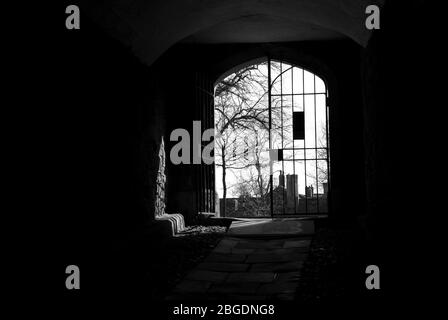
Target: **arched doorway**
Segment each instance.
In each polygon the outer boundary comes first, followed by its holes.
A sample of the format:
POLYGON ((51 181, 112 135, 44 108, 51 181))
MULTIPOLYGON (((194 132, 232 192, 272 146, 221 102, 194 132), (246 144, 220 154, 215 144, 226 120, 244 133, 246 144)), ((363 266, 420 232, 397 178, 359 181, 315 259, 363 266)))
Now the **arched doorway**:
POLYGON ((327 214, 330 188, 329 161, 329 111, 327 102, 328 92, 325 82, 317 75, 299 66, 280 60, 266 58, 245 65, 218 81, 215 87, 215 155, 216 189, 220 202, 220 212, 222 216, 249 217, 289 216, 327 214))

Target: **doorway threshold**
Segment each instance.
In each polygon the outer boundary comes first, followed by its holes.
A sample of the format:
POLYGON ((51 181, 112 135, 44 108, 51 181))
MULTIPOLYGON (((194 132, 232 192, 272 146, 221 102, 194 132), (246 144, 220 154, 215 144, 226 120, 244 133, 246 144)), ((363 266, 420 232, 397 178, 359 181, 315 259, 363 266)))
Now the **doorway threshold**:
POLYGON ((314 220, 305 220, 297 218, 271 218, 255 219, 240 219, 232 221, 232 223, 227 233, 228 236, 237 237, 255 237, 259 238, 296 237, 312 236, 314 233, 314 220))

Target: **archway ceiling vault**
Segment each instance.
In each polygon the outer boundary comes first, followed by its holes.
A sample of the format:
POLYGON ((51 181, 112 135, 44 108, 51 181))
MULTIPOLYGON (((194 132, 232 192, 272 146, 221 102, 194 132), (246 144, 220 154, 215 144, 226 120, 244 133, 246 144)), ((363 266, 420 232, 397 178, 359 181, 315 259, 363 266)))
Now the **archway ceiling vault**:
POLYGON ((365 8, 371 4, 382 6, 385 0, 217 0, 112 0, 110 1, 93 1, 88 3, 87 11, 90 16, 113 36, 132 48, 134 52, 143 62, 150 65, 171 46, 181 41, 188 43, 236 43, 297 41, 350 38, 362 46, 367 44, 371 32, 365 28, 365 8))

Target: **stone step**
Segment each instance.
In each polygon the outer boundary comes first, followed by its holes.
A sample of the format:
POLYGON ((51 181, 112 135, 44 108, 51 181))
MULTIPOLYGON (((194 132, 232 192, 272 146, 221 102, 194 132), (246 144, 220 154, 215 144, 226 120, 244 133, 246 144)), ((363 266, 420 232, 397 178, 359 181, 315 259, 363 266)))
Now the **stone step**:
POLYGON ((173 236, 179 233, 185 229, 185 223, 183 215, 178 213, 173 213, 175 214, 164 214, 156 217, 155 223, 163 224, 167 224, 169 229, 170 227, 171 229, 171 233, 173 236))

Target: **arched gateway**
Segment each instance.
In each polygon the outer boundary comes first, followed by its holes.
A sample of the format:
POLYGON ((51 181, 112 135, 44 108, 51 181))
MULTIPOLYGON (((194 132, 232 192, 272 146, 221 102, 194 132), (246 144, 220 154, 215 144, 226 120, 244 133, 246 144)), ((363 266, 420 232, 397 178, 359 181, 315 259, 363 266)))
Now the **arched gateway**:
POLYGON ((220 201, 220 212, 222 216, 248 217, 289 216, 316 214, 327 214, 330 188, 329 177, 329 110, 327 102, 328 92, 326 84, 320 77, 305 69, 287 62, 265 58, 245 65, 218 81, 215 87, 215 165, 216 188, 220 201))

